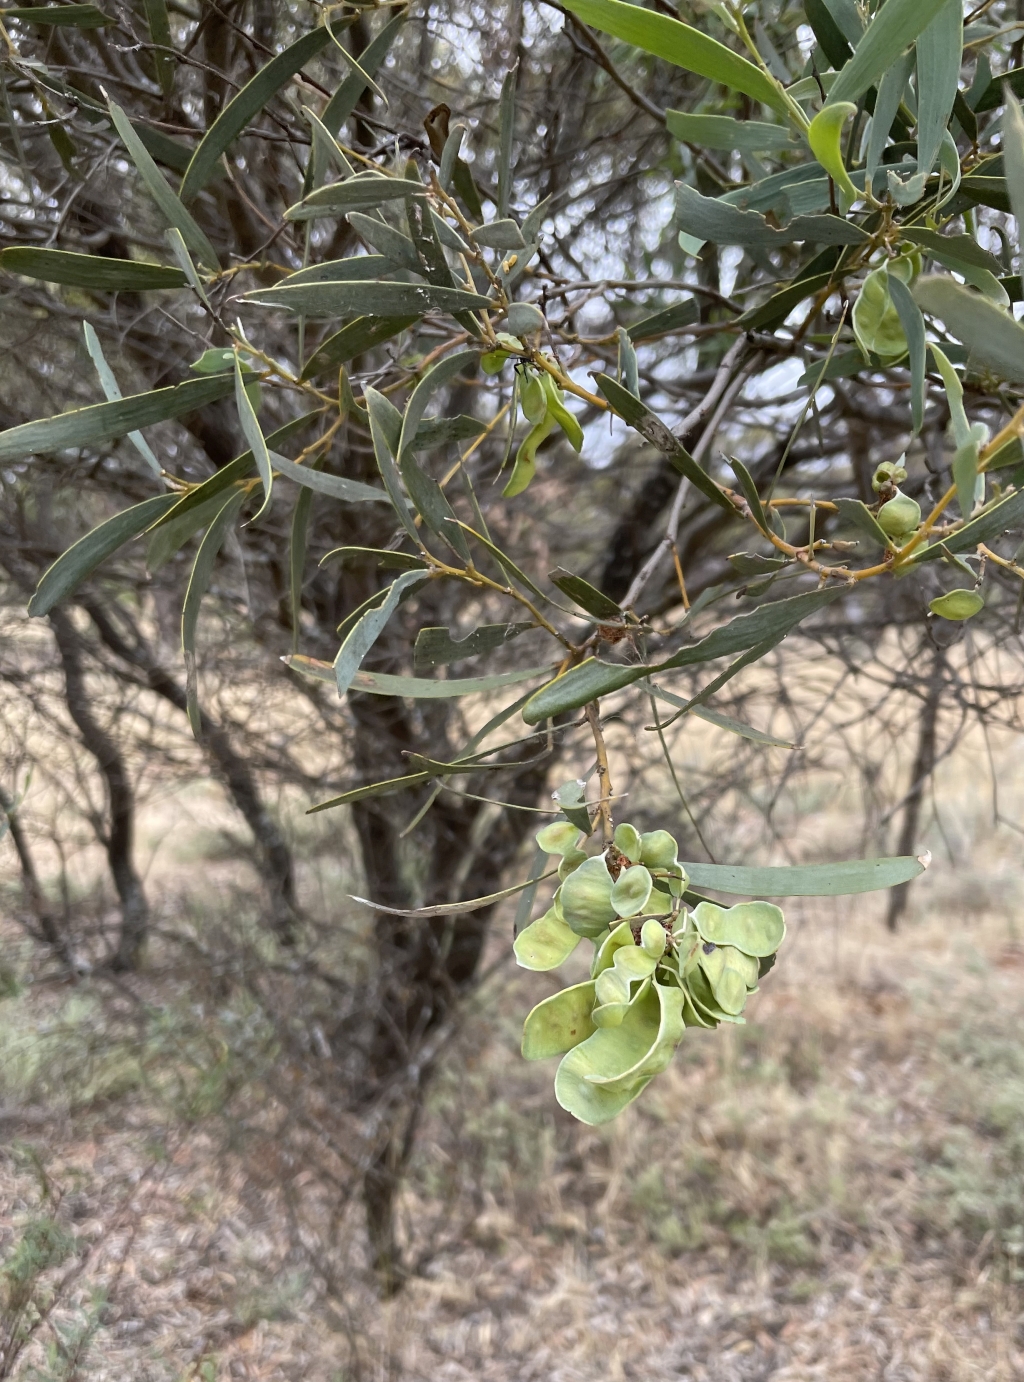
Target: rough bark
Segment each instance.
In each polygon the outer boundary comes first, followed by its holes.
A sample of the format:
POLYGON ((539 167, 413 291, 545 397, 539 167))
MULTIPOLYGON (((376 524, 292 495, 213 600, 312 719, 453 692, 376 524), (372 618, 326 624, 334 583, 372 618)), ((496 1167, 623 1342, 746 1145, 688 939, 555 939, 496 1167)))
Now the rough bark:
MULTIPOLYGON (((931 776, 936 758, 937 725, 944 684, 945 650, 937 646, 933 652, 932 666, 918 729, 918 740, 911 775, 911 784, 905 802, 897 851, 899 855, 908 855, 915 851, 925 785, 931 776)), ((903 883, 891 889, 886 919, 887 929, 895 933, 908 904, 910 883, 903 883)))
MULTIPOLYGON (((281 943, 294 942, 297 915, 294 868, 291 851, 277 824, 263 802, 258 783, 248 764, 233 748, 227 731, 204 710, 203 747, 210 763, 252 832, 260 851, 262 876, 268 893, 271 926, 281 943)), ((141 672, 149 688, 181 712, 187 715, 186 691, 160 664, 143 638, 137 636, 131 641, 123 637, 102 606, 94 597, 82 602, 105 645, 120 659, 141 672)))
POLYGON ((62 609, 54 609, 49 615, 65 677, 65 696, 69 713, 81 736, 84 746, 94 759, 104 780, 108 799, 108 820, 101 834, 121 908, 121 925, 116 949, 111 961, 114 970, 123 971, 137 968, 145 941, 148 922, 148 906, 143 887, 133 863, 135 808, 134 794, 126 763, 118 745, 96 718, 85 681, 81 639, 71 620, 62 609))

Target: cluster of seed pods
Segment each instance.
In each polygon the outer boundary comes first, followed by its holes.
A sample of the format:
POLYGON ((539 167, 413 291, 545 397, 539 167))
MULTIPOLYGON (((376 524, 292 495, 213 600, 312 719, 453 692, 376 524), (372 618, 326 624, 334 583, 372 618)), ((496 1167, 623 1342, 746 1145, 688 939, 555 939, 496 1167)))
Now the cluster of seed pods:
POLYGON ((558 821, 537 832, 540 848, 559 858, 559 884, 549 910, 516 936, 515 951, 518 963, 527 969, 550 970, 565 962, 584 937, 595 944, 589 979, 569 987, 538 1004, 525 1019, 522 1050, 527 1060, 562 1055, 554 1089, 561 1106, 588 1124, 607 1122, 637 1097, 654 1076, 666 1068, 687 1026, 714 1028, 721 1022, 742 1022, 746 1000, 770 966, 786 932, 781 909, 762 900, 724 908, 708 900, 687 906, 688 875, 679 860, 677 842, 665 829, 642 833, 628 823, 617 826, 611 844, 598 855, 586 855, 586 838, 571 821, 558 821))

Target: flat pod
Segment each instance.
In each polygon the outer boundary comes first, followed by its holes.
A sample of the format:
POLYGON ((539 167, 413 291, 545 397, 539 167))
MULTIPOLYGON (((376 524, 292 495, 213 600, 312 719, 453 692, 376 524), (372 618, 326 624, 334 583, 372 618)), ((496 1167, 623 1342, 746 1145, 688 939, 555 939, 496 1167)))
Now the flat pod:
POLYGON ((747 998, 747 987, 744 975, 740 968, 732 962, 733 957, 738 957, 740 953, 731 947, 714 947, 709 954, 702 954, 699 963, 710 986, 716 1003, 725 1013, 736 1017, 742 1012, 747 998))
POLYGON ((575 848, 580 832, 570 821, 553 821, 536 832, 535 838, 539 848, 549 855, 565 855, 575 848))
POLYGON ((656 960, 660 959, 665 952, 667 941, 665 929, 661 922, 652 918, 645 922, 641 930, 641 944, 646 953, 656 960))
POLYGON ((602 855, 585 859, 563 882, 560 892, 561 909, 567 923, 577 934, 594 939, 602 934, 610 922, 616 920, 616 913, 611 901, 613 882, 602 855))
POLYGON ((592 977, 596 979, 599 974, 611 967, 614 962, 614 956, 620 948, 635 945, 631 927, 628 921, 623 921, 604 938, 595 953, 592 964, 592 977))
POLYGON ((555 968, 564 962, 579 943, 580 937, 567 926, 556 903, 545 914, 523 929, 515 939, 513 947, 517 962, 523 968, 535 971, 547 971, 555 968))
POLYGON ((699 904, 692 915, 699 934, 704 941, 720 945, 733 946, 746 955, 760 958, 776 953, 785 936, 785 922, 781 908, 763 901, 736 904, 727 910, 714 903, 705 901, 699 904))
POLYGON ((595 996, 593 980, 562 990, 535 1006, 525 1019, 522 1042, 522 1054, 525 1059, 534 1060, 565 1053, 590 1037, 596 1031, 591 1017, 595 996))
POLYGON ((652 877, 648 869, 640 865, 635 865, 623 870, 613 884, 610 901, 618 917, 628 918, 639 915, 646 906, 653 887, 652 877))
POLYGON ((651 868, 670 868, 678 862, 678 846, 676 840, 665 829, 642 833, 640 840, 640 862, 651 868))
POLYGON ((638 1096, 655 1075, 666 1068, 685 1028, 682 1015, 683 995, 678 989, 651 983, 642 987, 618 1026, 601 1028, 567 1054, 560 1064, 555 1079, 555 1095, 561 1106, 583 1122, 595 1126, 609 1121, 638 1096))
POLYGON ((977 590, 957 589, 948 592, 930 601, 929 606, 930 611, 942 618, 954 621, 962 621, 974 616, 984 607, 984 599, 977 590))
POLYGON ((614 830, 613 842, 618 850, 629 859, 631 864, 640 863, 642 846, 641 836, 634 826, 628 823, 622 823, 614 830))
POLYGON ((688 976, 686 982, 691 999, 697 1011, 715 1025, 722 1021, 743 1025, 745 1020, 742 1016, 729 1013, 716 1001, 713 991, 702 969, 697 967, 688 976))

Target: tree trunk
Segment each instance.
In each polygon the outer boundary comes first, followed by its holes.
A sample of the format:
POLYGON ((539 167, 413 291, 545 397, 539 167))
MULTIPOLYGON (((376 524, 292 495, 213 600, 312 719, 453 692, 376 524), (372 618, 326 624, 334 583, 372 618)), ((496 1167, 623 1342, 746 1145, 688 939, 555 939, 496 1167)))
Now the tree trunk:
MULTIPOLYGON (((916 845, 924 787, 935 766, 937 722, 944 682, 945 650, 936 646, 933 652, 932 667, 920 721, 917 746, 911 777, 911 785, 905 801, 898 850, 899 855, 908 855, 914 851, 916 845)), ((910 883, 903 883, 890 890, 886 924, 889 932, 895 932, 906 909, 909 898, 910 883)))
POLYGON ((127 767, 118 746, 94 716, 84 678, 81 639, 64 610, 54 609, 49 616, 64 671, 67 708, 86 748, 95 760, 104 780, 108 795, 109 819, 106 831, 99 827, 121 906, 121 929, 111 967, 119 971, 133 970, 138 966, 148 927, 148 903, 132 859, 134 832, 134 796, 127 767))
MULTIPOLYGON (((261 873, 268 893, 271 928, 283 944, 294 943, 297 914, 294 869, 291 851, 277 824, 262 801, 258 783, 245 760, 233 749, 227 732, 204 711, 203 747, 214 771, 221 779, 232 800, 251 830, 261 854, 261 873)), ((82 601, 104 643, 118 658, 142 672, 150 689, 173 705, 184 715, 188 712, 185 690, 160 664, 136 629, 131 643, 123 637, 99 602, 92 597, 82 601)))

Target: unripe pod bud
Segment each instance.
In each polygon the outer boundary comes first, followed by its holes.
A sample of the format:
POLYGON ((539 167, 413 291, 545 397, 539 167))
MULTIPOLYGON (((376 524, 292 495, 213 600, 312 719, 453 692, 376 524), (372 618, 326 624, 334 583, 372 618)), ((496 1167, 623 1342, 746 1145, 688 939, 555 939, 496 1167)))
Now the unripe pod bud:
POLYGON ((877 515, 878 523, 887 536, 894 538, 902 537, 912 532, 920 525, 921 517, 920 505, 911 497, 898 490, 896 495, 882 506, 877 515))
POLYGON ((655 959, 660 959, 666 949, 666 934, 664 928, 660 922, 652 918, 646 921, 642 926, 640 936, 642 949, 650 956, 655 959))
POLYGON ((977 590, 955 589, 930 601, 929 608, 931 612, 947 620, 960 621, 968 619, 979 612, 984 606, 984 599, 977 590))
POLYGON ((542 331, 546 324, 543 312, 533 303, 510 303, 506 315, 508 330, 511 334, 520 337, 542 331))

